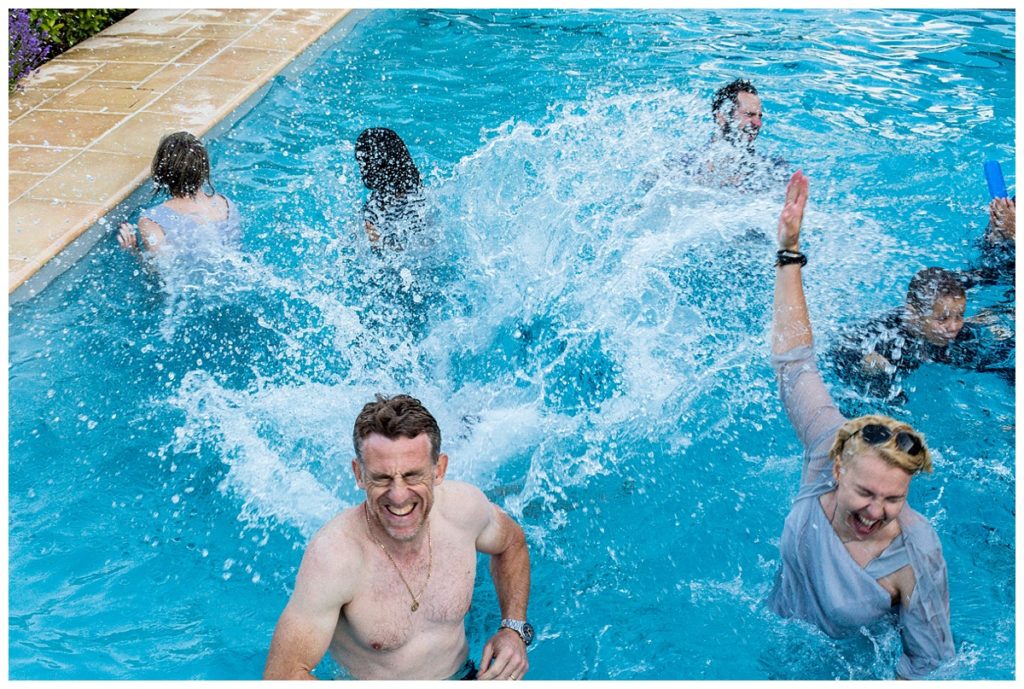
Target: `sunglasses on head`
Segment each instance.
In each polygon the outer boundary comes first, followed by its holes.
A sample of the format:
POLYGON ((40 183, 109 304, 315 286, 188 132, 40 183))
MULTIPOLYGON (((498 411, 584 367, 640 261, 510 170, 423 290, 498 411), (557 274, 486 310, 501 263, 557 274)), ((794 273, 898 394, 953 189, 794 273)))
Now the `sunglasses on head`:
MULTIPOLYGON (((867 424, 858 431, 865 441, 873 445, 881 445, 893 437, 893 431, 885 425, 879 424, 867 424)), ((899 431, 895 433, 896 446, 908 455, 915 456, 921 453, 923 449, 923 444, 918 436, 906 431, 899 431)))

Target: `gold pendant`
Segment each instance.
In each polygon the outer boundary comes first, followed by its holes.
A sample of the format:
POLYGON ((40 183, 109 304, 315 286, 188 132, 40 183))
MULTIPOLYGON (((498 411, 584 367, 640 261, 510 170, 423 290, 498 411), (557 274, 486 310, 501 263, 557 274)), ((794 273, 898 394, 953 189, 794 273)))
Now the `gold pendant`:
POLYGON ((418 601, 414 601, 411 607, 411 611, 414 612, 418 610, 419 606, 419 605, 418 601))

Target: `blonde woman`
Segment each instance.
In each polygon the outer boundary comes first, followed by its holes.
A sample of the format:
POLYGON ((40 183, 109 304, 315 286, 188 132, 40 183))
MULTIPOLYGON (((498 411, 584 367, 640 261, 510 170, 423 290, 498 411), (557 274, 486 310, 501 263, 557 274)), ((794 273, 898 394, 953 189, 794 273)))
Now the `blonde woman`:
POLYGON ((783 404, 805 449, 801 488, 786 520, 780 544, 782 567, 768 605, 778 614, 811 622, 833 637, 846 636, 891 615, 898 616, 903 651, 896 668, 897 677, 911 680, 925 677, 955 654, 950 625, 946 567, 938 537, 929 522, 906 503, 912 476, 933 470, 930 455, 923 438, 912 427, 884 416, 872 415, 847 420, 838 410, 823 383, 814 360, 812 333, 803 290, 801 270, 807 259, 799 250, 800 228, 809 190, 808 178, 798 171, 790 180, 778 225, 778 251, 773 326, 773 363, 777 371, 783 404))

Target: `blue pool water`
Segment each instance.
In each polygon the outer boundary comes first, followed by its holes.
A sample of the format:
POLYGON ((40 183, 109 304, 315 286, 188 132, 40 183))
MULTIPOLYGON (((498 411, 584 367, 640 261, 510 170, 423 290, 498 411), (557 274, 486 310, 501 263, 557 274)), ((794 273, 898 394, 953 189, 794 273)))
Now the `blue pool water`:
MULTIPOLYGON (((666 153, 703 145, 709 135, 711 92, 738 75, 754 79, 767 115, 758 148, 808 172, 812 185, 806 235, 808 297, 818 341, 825 348, 841 328, 899 304, 911 275, 925 265, 969 266, 986 221, 985 158, 1000 158, 1013 188, 1015 17, 1010 11, 389 11, 366 14, 302 73, 279 77, 254 110, 210 143, 216 185, 244 209, 244 251, 192 285, 173 273, 163 286, 143 277, 111 236, 36 298, 10 309, 9 624, 11 678, 258 678, 308 537, 334 512, 361 499, 349 470, 351 422, 374 391, 414 393, 440 418, 452 477, 474 482, 525 526, 533 562, 531 679, 759 679, 890 678, 899 652, 898 634, 885 626, 843 642, 769 613, 763 604, 779 564, 777 543, 799 475, 799 445, 779 405, 767 360, 773 249, 756 231, 773 232, 782 189, 746 194, 703 187, 661 166, 666 153), (364 126, 396 128, 422 169, 443 246, 430 262, 380 266, 365 247, 353 140, 364 126)), ((905 381, 905 403, 870 403, 829 380, 848 414, 872 407, 907 420, 926 434, 935 452, 936 473, 913 481, 910 503, 935 524, 948 562, 956 659, 943 674, 962 679, 1013 679, 1015 665, 1014 388, 998 376, 926 365, 905 381)), ((482 574, 467 628, 474 657, 499 620, 491 583, 482 574)), ((968 313, 1016 304, 1005 287, 972 291, 968 313)))

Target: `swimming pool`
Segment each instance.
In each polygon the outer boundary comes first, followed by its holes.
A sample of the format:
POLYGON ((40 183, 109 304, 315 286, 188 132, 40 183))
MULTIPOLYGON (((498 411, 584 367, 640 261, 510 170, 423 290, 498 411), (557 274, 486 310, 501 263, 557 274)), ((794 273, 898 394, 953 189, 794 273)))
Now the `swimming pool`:
MULTIPOLYGON (((799 446, 780 408, 767 361, 773 250, 748 230, 772 232, 782 195, 705 189, 660 167, 666 153, 703 144, 710 132, 709 95, 736 75, 752 78, 763 94, 767 123, 757 145, 807 172, 813 185, 806 234, 808 297, 819 342, 827 344, 840 327, 898 304, 911 275, 923 265, 968 266, 985 221, 984 158, 999 158, 1013 177, 1015 22, 1013 12, 810 11, 544 11, 373 11, 301 74, 278 78, 254 110, 210 143, 214 182, 245 211, 245 253, 193 289, 171 276, 164 288, 141 277, 111 237, 34 299, 10 310, 10 675, 12 679, 257 678, 307 539, 332 512, 360 500, 349 471, 351 422, 374 391, 414 393, 439 417, 453 477, 472 480, 524 525, 534 561, 530 615, 539 637, 530 657, 532 679, 890 678, 899 650, 891 629, 843 642, 771 614, 763 605, 778 565, 778 537, 798 480, 799 446), (379 267, 366 249, 359 211, 364 197, 351 149, 359 130, 378 124, 398 130, 421 168, 446 244, 432 265, 379 267), (404 287, 382 304, 381 276, 404 287)), ((949 564, 956 679, 1010 679, 1015 669, 1014 389, 997 376, 926 366, 908 378, 903 406, 877 405, 923 430, 936 452, 936 473, 913 483, 910 502, 936 526, 949 564)), ((499 621, 489 579, 481 575, 467 627, 473 657, 499 621)), ((997 287, 971 294, 969 313, 1013 299, 997 287)), ((866 403, 845 395, 848 412, 866 403)))

